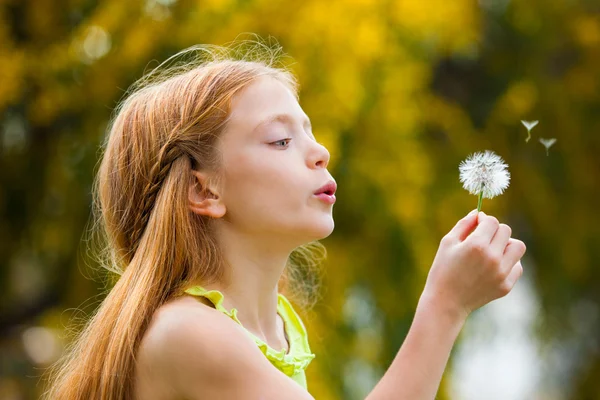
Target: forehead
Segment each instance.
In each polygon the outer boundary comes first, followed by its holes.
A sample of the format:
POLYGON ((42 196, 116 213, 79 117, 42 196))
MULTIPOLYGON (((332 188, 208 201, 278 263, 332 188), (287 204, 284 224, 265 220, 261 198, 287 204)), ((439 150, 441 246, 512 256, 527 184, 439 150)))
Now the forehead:
POLYGON ((250 132, 271 122, 292 122, 292 120, 296 120, 301 123, 306 123, 308 119, 299 104, 293 92, 285 85, 281 82, 271 77, 261 77, 238 93, 232 98, 230 115, 228 124, 230 128, 237 130, 242 129, 243 131, 250 132))

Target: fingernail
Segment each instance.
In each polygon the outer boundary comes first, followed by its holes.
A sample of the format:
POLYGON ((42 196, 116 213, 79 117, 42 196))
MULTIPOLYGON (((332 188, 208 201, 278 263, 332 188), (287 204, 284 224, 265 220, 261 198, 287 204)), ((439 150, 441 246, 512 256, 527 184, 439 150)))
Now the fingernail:
POLYGON ((474 209, 467 215, 469 216, 474 215, 477 211, 478 210, 474 209))

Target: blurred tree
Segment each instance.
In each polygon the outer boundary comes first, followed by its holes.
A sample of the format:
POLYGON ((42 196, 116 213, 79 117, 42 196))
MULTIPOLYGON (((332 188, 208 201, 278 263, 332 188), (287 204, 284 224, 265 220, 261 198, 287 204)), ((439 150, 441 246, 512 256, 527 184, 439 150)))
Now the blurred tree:
MULTIPOLYGON (((0 397, 37 398, 36 375, 55 353, 43 357, 27 342, 51 339, 41 331, 29 331, 31 325, 56 329, 62 336, 72 306, 89 314, 103 297, 102 284, 89 278, 98 275, 81 239, 88 219, 91 184, 101 142, 111 112, 129 85, 149 68, 180 49, 196 43, 226 44, 243 31, 274 36, 295 61, 291 66, 301 81, 301 105, 312 119, 316 138, 328 147, 332 156, 330 168, 339 185, 335 233, 322 242, 329 248, 324 301, 305 313, 313 349, 319 355, 307 371, 310 391, 317 399, 362 398, 385 371, 404 339, 440 238, 477 203, 458 183, 458 162, 474 151, 493 149, 508 162, 512 176, 511 186, 503 196, 483 204, 485 210, 513 226, 513 234, 528 244, 527 274, 533 275, 543 308, 538 336, 549 343, 576 341, 579 345, 570 384, 570 399, 600 398, 596 382, 600 379, 600 270, 600 215, 598 211, 600 134, 600 8, 595 1, 460 0, 419 2, 412 0, 381 1, 347 0, 288 2, 277 0, 150 0, 125 2, 116 0, 5 0, 0 3, 0 267, 0 313, 1 345, 0 397), (520 119, 540 119, 528 144, 520 119), (538 138, 558 138, 547 156, 538 138), (582 332, 578 319, 591 321, 582 332)), ((448 398, 448 379, 443 380, 439 399, 448 398)))

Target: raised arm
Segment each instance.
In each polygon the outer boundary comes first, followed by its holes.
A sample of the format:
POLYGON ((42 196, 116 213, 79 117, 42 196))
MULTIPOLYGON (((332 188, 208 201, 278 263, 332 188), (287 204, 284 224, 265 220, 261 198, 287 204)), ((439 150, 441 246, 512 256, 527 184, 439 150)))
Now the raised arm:
POLYGON ((418 305, 412 325, 404 342, 392 363, 382 378, 368 396, 366 400, 407 400, 434 399, 436 394, 452 348, 458 335, 464 324, 465 318, 433 301, 422 298, 418 305))
POLYGON ((396 357, 380 381, 368 396, 366 400, 431 400, 435 397, 452 348, 469 314, 474 310, 509 293, 522 274, 521 258, 525 251, 525 246, 521 241, 510 238, 511 230, 507 225, 499 224, 496 218, 481 213, 465 217, 443 238, 431 269, 410 330, 396 357))

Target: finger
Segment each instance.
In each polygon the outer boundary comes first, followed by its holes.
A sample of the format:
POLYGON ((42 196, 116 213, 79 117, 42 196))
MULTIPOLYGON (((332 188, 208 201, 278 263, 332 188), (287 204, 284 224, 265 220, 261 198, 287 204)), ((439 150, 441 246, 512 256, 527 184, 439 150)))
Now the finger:
POLYGON ((494 254, 503 254, 506 247, 509 241, 512 231, 508 225, 504 224, 500 224, 491 242, 491 249, 494 254))
POLYGON ((455 225, 447 235, 462 241, 470 234, 477 224, 477 210, 473 210, 460 220, 455 225))
POLYGON ((476 237, 483 241, 486 244, 490 243, 496 232, 499 226, 499 222, 496 218, 492 216, 487 216, 485 213, 481 212, 478 215, 478 225, 471 236, 476 237))
POLYGON ((526 250, 525 244, 521 240, 511 238, 508 243, 504 251, 502 265, 502 269, 504 273, 508 274, 516 263, 522 258, 526 250))
POLYGON ((512 268, 504 283, 506 291, 507 292, 511 291, 512 289, 523 274, 523 268, 521 263, 519 260, 512 268))

